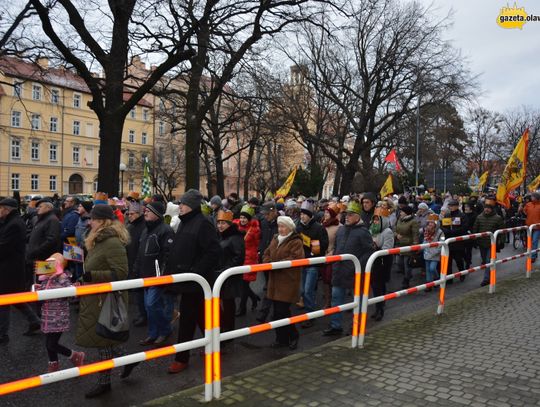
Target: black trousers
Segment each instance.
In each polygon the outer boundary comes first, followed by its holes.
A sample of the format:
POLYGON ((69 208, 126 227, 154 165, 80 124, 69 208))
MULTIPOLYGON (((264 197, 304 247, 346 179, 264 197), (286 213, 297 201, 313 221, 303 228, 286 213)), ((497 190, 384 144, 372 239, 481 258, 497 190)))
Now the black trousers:
POLYGON ((48 353, 49 361, 58 361, 58 354, 68 357, 72 356, 71 355, 71 350, 58 343, 62 335, 62 332, 55 332, 53 333, 49 333, 45 334, 45 338, 47 353, 48 353))
MULTIPOLYGON (((205 322, 204 319, 204 295, 202 291, 198 292, 182 293, 179 308, 180 313, 178 337, 178 343, 181 343, 193 340, 197 324, 204 335, 205 322)), ((189 363, 190 351, 188 350, 186 351, 180 352, 175 355, 175 360, 184 363, 189 363)))
POLYGON ((454 249, 450 248, 450 253, 448 261, 448 270, 447 275, 453 274, 452 269, 452 261, 455 261, 456 265, 458 269, 457 271, 461 271, 465 269, 465 250, 463 249, 454 249))
MULTIPOLYGON (((380 257, 374 262, 372 272, 372 276, 370 282, 374 297, 382 296, 386 294, 386 284, 389 280, 392 267, 393 263, 393 256, 383 256, 385 257, 380 257)), ((384 311, 385 301, 374 304, 377 310, 384 311)))
POLYGON ((239 306, 241 310, 245 310, 246 308, 248 298, 252 300, 252 304, 254 304, 258 301, 258 297, 252 290, 250 286, 250 282, 248 281, 242 280, 242 294, 239 306))
MULTIPOLYGON (((276 342, 281 344, 288 345, 291 341, 296 339, 299 335, 295 325, 287 325, 287 326, 276 328, 276 342)), ((291 303, 279 301, 272 300, 273 308, 273 320, 276 320, 290 317, 291 315, 290 306, 291 308, 291 303)))

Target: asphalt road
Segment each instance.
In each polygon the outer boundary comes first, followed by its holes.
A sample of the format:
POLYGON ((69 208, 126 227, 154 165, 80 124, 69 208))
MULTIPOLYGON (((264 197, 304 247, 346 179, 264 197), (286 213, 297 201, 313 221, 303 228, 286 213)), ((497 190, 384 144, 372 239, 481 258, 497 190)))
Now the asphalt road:
MULTIPOLYGON (((193 350, 189 369, 179 374, 173 375, 167 374, 167 366, 172 361, 172 357, 161 358, 140 364, 128 379, 122 381, 119 377, 120 371, 113 371, 113 391, 98 399, 86 400, 83 395, 94 383, 97 378, 90 376, 73 379, 1 397, 0 406, 10 407, 41 406, 52 406, 60 402, 64 406, 102 406, 106 405, 125 406, 139 405, 146 401, 187 388, 202 384, 203 380, 203 361, 199 354, 199 350, 193 350)), ((8 345, 0 345, 0 383, 11 381, 41 374, 47 370, 47 358, 43 335, 39 334, 32 337, 26 337, 21 334, 26 328, 26 323, 19 312, 13 308, 10 334, 11 340, 8 345)), ((233 345, 222 357, 222 370, 223 376, 234 374, 289 355, 293 351, 281 349, 275 350, 268 347, 274 339, 273 331, 259 334, 237 339, 233 345)), ((385 319, 381 322, 368 321, 368 331, 384 325, 386 321, 403 317, 418 310, 432 308, 435 313, 438 300, 436 292, 421 293, 392 300, 387 305, 385 319)), ((315 320, 315 325, 307 329, 300 329, 301 335, 298 351, 306 350, 334 339, 321 336, 321 331, 326 328, 328 321, 327 317, 315 320)), ((455 297, 479 287, 483 271, 469 275, 464 282, 456 282, 447 289, 448 298, 455 297)), ((525 274, 525 261, 521 259, 513 262, 506 263, 499 267, 498 280, 511 275, 525 274)), ((136 352, 146 349, 138 345, 138 341, 146 337, 146 328, 133 328, 127 347, 128 352, 136 352)), ((236 319, 237 327, 255 325, 255 313, 248 311, 248 315, 236 319)), ((401 275, 393 272, 388 292, 400 289, 401 275)), ((68 347, 74 344, 73 330, 62 337, 62 343, 68 347)), ((413 285, 422 284, 423 278, 418 269, 414 271, 413 285)), ((259 275, 257 282, 252 284, 255 291, 260 293, 262 289, 263 275, 259 275)), ((501 254, 505 256, 515 255, 516 251, 508 244, 501 254)), ((97 361, 97 353, 90 349, 87 354, 87 362, 97 361)), ((72 327, 77 325, 77 313, 72 308, 72 327)), ((350 313, 345 315, 346 327, 350 326, 353 317, 350 313)), ((71 367, 67 359, 61 359, 61 367, 71 367)), ((473 265, 480 264, 479 254, 475 253, 473 265)), ((322 304, 322 290, 319 284, 319 304, 322 304)), ((303 312, 293 306, 293 313, 299 314, 303 312)))

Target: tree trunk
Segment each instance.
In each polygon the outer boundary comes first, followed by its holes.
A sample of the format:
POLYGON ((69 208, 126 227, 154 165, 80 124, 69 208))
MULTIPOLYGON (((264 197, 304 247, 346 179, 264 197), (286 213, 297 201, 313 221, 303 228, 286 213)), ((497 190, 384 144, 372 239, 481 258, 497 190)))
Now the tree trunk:
POLYGON ((363 179, 364 191, 376 191, 377 187, 374 182, 375 178, 373 175, 373 162, 371 156, 371 146, 366 145, 361 154, 362 166, 362 173, 363 179))
POLYGON ((255 150, 256 142, 252 141, 248 150, 248 155, 246 163, 246 167, 243 180, 244 198, 245 200, 249 199, 249 182, 252 170, 252 165, 254 152, 255 150))
POLYGON ((224 184, 225 179, 224 172, 223 161, 221 155, 221 151, 214 151, 214 159, 216 171, 216 185, 217 195, 223 198, 225 197, 225 188, 224 184))
POLYGON ((352 191, 352 185, 353 181, 357 168, 357 164, 352 160, 347 163, 344 169, 341 179, 340 193, 344 195, 350 195, 352 191))
MULTIPOLYGON (((109 197, 118 196, 119 182, 119 168, 121 152, 122 132, 125 118, 112 115, 101 117, 100 124, 100 129, 99 168, 107 170, 98 171, 98 191, 107 193, 109 197)), ((80 151, 81 156, 84 153, 80 151)))
POLYGON ((341 174, 341 170, 336 166, 334 179, 333 190, 332 192, 333 196, 337 196, 340 197, 340 190, 341 174))

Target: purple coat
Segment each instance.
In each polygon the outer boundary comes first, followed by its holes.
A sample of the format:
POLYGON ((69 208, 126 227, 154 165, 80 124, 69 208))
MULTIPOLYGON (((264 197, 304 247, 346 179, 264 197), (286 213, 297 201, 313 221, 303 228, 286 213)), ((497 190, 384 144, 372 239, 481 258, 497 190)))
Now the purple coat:
MULTIPOLYGON (((42 303, 41 329, 43 333, 51 333, 68 331, 70 327, 70 315, 68 298, 58 298, 60 299, 47 300, 42 303)), ((72 285, 69 277, 65 274, 61 274, 58 276, 54 276, 42 281, 37 290, 42 290, 67 287, 72 285)))

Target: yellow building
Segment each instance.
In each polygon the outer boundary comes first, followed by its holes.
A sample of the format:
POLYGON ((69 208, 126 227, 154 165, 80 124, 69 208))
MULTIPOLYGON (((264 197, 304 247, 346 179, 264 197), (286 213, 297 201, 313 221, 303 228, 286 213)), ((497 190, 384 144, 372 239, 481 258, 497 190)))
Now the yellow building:
MULTIPOLYGON (((15 191, 19 191, 21 197, 28 195, 52 196, 55 192, 61 196, 65 194, 91 194, 96 191, 99 156, 99 122, 95 114, 88 106, 92 96, 83 80, 70 70, 49 67, 47 59, 41 59, 35 63, 30 63, 14 58, 0 58, 0 196, 12 196, 15 191)), ((154 140, 153 104, 144 99, 128 114, 124 127, 121 162, 127 167, 122 173, 123 183, 119 189, 124 192, 141 189, 142 158, 145 154, 151 157, 154 140)))

